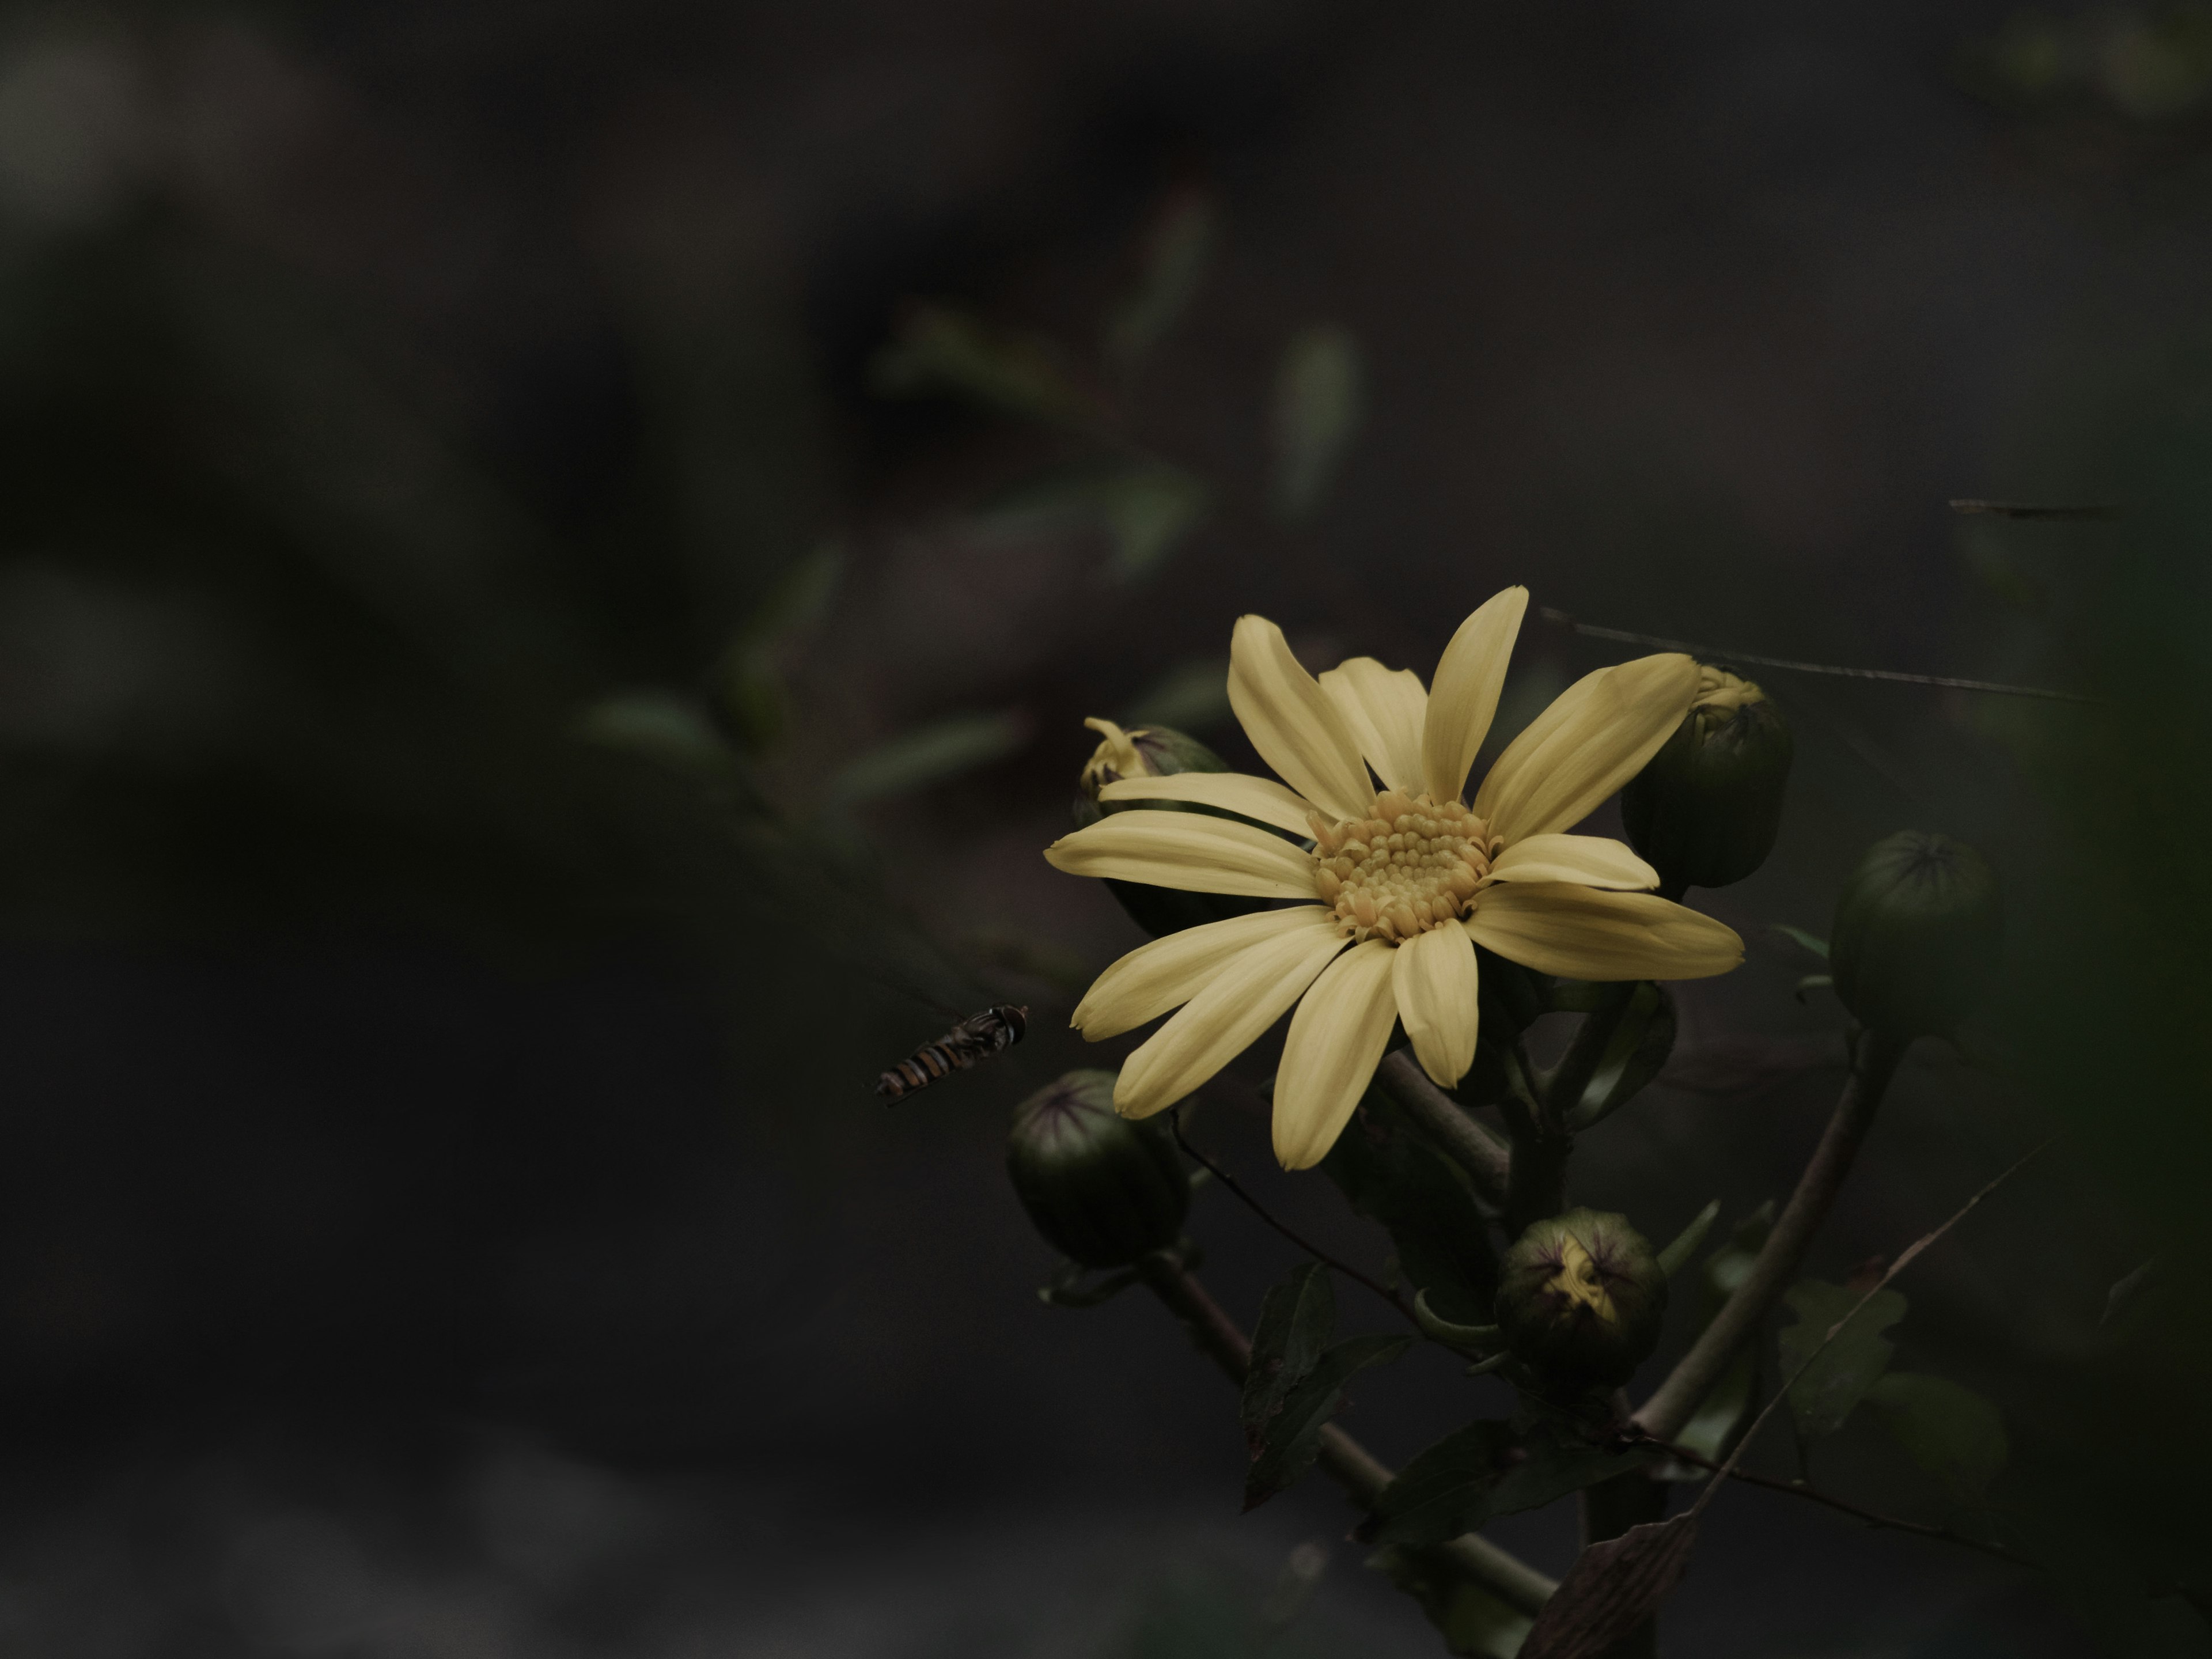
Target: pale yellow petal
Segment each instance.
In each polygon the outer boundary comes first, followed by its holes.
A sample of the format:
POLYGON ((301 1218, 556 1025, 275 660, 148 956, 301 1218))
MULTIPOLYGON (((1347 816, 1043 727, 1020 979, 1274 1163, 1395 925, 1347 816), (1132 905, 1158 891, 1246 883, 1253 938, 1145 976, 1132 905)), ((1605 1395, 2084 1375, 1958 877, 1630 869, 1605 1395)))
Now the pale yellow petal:
POLYGON ((1072 874, 1115 878, 1187 890, 1309 901, 1316 897, 1311 856, 1269 830, 1198 813, 1134 809, 1116 812, 1050 845, 1044 855, 1054 866, 1072 874))
POLYGON ((1697 911, 1650 894, 1604 891, 1579 884, 1510 882, 1483 889, 1465 927, 1475 943, 1540 972, 1586 980, 1685 979, 1717 975, 1741 964, 1742 943, 1733 929, 1697 911))
POLYGON ((1354 735, 1363 755, 1387 786, 1412 795, 1423 790, 1422 734, 1428 698, 1419 676, 1410 670, 1391 671, 1371 657, 1353 658, 1320 675, 1319 682, 1354 735))
POLYGON ((1170 1105, 1199 1087, 1268 1030, 1298 998, 1347 942, 1339 928, 1302 927, 1260 940, 1220 965, 1203 989, 1124 1061, 1115 1088, 1115 1108, 1126 1117, 1146 1117, 1170 1105))
POLYGON ((1241 814, 1310 839, 1313 834, 1307 819, 1316 810, 1314 805, 1274 780, 1234 773, 1185 772, 1159 776, 1129 777, 1103 787, 1098 794, 1102 800, 1160 799, 1194 803, 1241 814))
POLYGON ((1334 1145, 1371 1079, 1396 1021, 1397 1007, 1393 988, 1394 946, 1371 939, 1342 954, 1313 982, 1291 1021, 1275 1081, 1273 1125, 1273 1150, 1286 1170, 1306 1169, 1319 1162, 1334 1145))
POLYGON ((1183 929, 1156 939, 1123 956, 1097 978, 1077 1007, 1070 1023, 1088 1040, 1097 1041, 1130 1030, 1192 1000, 1227 962, 1258 943, 1318 926, 1341 935, 1342 927, 1317 906, 1262 911, 1183 929))
POLYGON ((1613 889, 1651 889, 1660 884, 1657 872, 1625 844, 1609 838, 1559 834, 1530 836, 1508 846, 1492 865, 1489 879, 1546 882, 1572 882, 1592 887, 1613 889))
POLYGON ((1297 661, 1278 627, 1263 617, 1240 617, 1233 632, 1228 690, 1232 708, 1256 751, 1287 783, 1337 819, 1361 817, 1370 810, 1375 798, 1357 742, 1329 697, 1297 661))
POLYGON ((1697 689, 1698 670, 1694 659, 1682 653, 1662 653, 1596 671, 1568 689, 1504 751, 1482 783, 1473 806, 1508 843, 1527 836, 1569 829, 1634 776, 1680 724, 1697 689))
POLYGON ((1464 620, 1444 650, 1432 683, 1421 740, 1426 791, 1438 802, 1459 799, 1471 768, 1492 722, 1510 658, 1528 601, 1527 588, 1514 586, 1493 596, 1464 620))
POLYGON ((1416 1056, 1431 1079, 1447 1088, 1455 1085, 1471 1066, 1477 1044, 1479 981, 1476 953, 1464 928, 1447 925, 1422 932, 1395 951, 1393 987, 1397 1010, 1416 1056))

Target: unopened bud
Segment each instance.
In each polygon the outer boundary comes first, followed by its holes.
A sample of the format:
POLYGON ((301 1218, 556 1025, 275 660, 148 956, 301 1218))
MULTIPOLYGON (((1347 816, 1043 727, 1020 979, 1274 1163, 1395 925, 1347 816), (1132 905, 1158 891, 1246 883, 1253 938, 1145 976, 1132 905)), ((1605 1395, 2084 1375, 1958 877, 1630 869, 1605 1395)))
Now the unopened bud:
POLYGON ((1077 1263, 1094 1268, 1120 1267, 1177 1241, 1188 1207, 1189 1185, 1169 1130, 1161 1118, 1133 1121, 1118 1116, 1112 1103, 1115 1073, 1102 1070, 1073 1071, 1024 1101, 1015 1109, 1007 1158, 1010 1178, 1030 1219, 1045 1239, 1077 1263))
POLYGON ((1847 883, 1837 908, 1829 945, 1835 990, 1845 1006, 1868 1029, 1899 1040, 1952 1033, 1996 970, 2002 927, 2002 896, 1996 872, 1975 848, 1939 834, 1906 830, 1881 842, 1868 852, 1847 883))
MULTIPOLYGON (((1221 772, 1227 769, 1219 757, 1199 740, 1165 726, 1121 727, 1109 720, 1093 717, 1084 723, 1103 738, 1081 774, 1073 816, 1077 829, 1086 828, 1110 812, 1133 808, 1202 811, 1186 803, 1140 800, 1100 802, 1099 793, 1107 784, 1127 778, 1165 775, 1183 772, 1221 772)), ((1263 902, 1255 898, 1168 889, 1109 878, 1104 883, 1136 924, 1156 937, 1257 910, 1263 902)))
POLYGON ((1701 665, 1698 693, 1675 732, 1621 793, 1621 811, 1628 839, 1672 890, 1730 884, 1751 874, 1765 860, 1775 842, 1794 746, 1789 725, 1759 686, 1724 669, 1701 665))
POLYGON ((1667 1303, 1668 1278, 1647 1242, 1621 1215, 1582 1208, 1532 1224, 1504 1257, 1496 1307, 1498 1320, 1509 1348, 1552 1388, 1564 1392, 1617 1386, 1626 1382, 1656 1345, 1667 1303))

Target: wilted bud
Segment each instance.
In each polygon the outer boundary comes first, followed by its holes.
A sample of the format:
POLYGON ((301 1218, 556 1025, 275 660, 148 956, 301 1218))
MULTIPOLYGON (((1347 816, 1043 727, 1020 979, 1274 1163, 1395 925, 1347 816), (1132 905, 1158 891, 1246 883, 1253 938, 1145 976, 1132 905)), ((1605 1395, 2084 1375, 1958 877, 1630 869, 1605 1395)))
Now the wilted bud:
POLYGON ((1626 1382, 1657 1343, 1667 1301, 1667 1277, 1648 1243, 1621 1215, 1580 1208, 1531 1225, 1504 1256, 1496 1316, 1510 1349, 1549 1384, 1562 1390, 1614 1387, 1626 1382))
MULTIPOLYGON (((1097 794, 1105 785, 1126 778, 1164 775, 1182 772, 1222 772, 1227 769, 1218 757, 1197 739, 1164 726, 1124 729, 1109 720, 1093 717, 1084 723, 1103 738, 1082 773, 1073 817, 1078 829, 1088 827, 1109 812, 1135 807, 1154 810, 1200 810, 1176 801, 1100 803, 1097 794)), ((1137 924, 1155 937, 1254 911, 1263 903, 1260 899, 1225 895, 1199 893, 1107 878, 1105 884, 1137 924)))
POLYGON ((1835 990, 1846 1008, 1869 1030, 1899 1040, 1951 1033, 1996 970, 2002 922, 2000 887, 1994 870, 1974 848, 1939 834, 1905 830, 1879 842, 1865 855, 1844 889, 1833 922, 1830 950, 1835 990))
POLYGON ((1135 1121, 1118 1116, 1112 1103, 1115 1073, 1100 1069, 1070 1072, 1016 1107, 1006 1160, 1011 1180, 1033 1223, 1048 1243, 1083 1266, 1103 1268, 1124 1266, 1177 1241, 1188 1206, 1189 1185, 1168 1129, 1159 1118, 1135 1121))
POLYGON ((1673 735, 1622 792, 1620 809, 1629 841, 1672 890, 1727 885, 1749 876, 1763 863, 1775 842, 1793 751, 1792 733, 1778 708, 1758 685, 1723 669, 1701 665, 1699 689, 1691 708, 1673 735))

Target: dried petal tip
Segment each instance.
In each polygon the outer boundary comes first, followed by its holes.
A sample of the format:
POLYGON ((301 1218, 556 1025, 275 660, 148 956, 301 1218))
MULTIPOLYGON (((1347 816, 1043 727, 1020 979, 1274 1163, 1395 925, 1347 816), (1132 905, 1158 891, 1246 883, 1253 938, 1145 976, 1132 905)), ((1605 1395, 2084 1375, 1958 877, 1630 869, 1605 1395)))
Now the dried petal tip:
POLYGON ((1496 1314, 1510 1348, 1557 1393, 1567 1395, 1624 1384, 1656 1344, 1667 1303, 1667 1278, 1646 1241, 1619 1214, 1578 1209, 1530 1226, 1508 1253, 1502 1266, 1496 1314))
POLYGON ((1851 1013, 1869 1029, 1898 1040, 1951 1033, 1996 972, 2002 930, 2002 896, 1996 872, 1974 848, 1941 835, 1906 830, 1870 848, 1846 884, 1835 915, 1830 948, 1836 991, 1851 1013))

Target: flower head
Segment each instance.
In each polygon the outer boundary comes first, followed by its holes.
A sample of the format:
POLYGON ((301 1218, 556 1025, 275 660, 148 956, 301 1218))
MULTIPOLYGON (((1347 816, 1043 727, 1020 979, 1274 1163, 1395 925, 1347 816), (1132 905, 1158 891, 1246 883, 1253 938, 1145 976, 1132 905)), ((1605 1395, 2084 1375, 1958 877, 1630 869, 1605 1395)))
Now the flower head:
POLYGON ((1528 594, 1515 586, 1485 603, 1455 633, 1427 689, 1414 673, 1356 657, 1315 679, 1296 661, 1276 624, 1253 615, 1239 618, 1232 637, 1230 702, 1253 746, 1282 781, 1228 772, 1126 777, 1101 787, 1101 800, 1202 805, 1256 823, 1182 811, 1124 809, 1053 844, 1045 856, 1064 872, 1291 903, 1169 935, 1123 957, 1092 985, 1073 1019, 1088 1039, 1103 1039, 1180 1009, 1123 1064, 1114 1101, 1123 1115, 1149 1116, 1200 1085, 1295 1006, 1274 1091, 1273 1146, 1285 1168, 1309 1168, 1327 1153, 1350 1116, 1400 1021, 1428 1075, 1449 1087, 1471 1066, 1478 1039, 1478 945, 1541 972, 1601 980, 1704 977, 1738 964, 1741 941, 1722 924, 1648 893, 1658 875, 1620 842, 1565 833, 1638 771, 1675 729, 1699 687, 1697 664, 1683 654, 1658 655, 1597 671, 1571 686, 1510 744, 1468 800, 1467 779, 1492 720, 1528 594))

